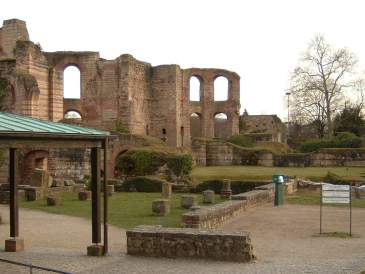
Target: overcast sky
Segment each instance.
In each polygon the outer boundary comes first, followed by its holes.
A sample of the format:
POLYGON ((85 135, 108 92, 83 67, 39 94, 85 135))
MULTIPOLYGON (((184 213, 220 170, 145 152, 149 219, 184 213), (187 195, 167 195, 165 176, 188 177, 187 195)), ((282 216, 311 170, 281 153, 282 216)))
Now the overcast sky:
POLYGON ((365 69, 365 1, 305 0, 280 1, 208 0, 173 0, 89 1, 64 0, 60 1, 12 0, 1 3, 0 20, 15 18, 26 20, 31 40, 40 43, 45 51, 69 50, 82 51, 99 51, 102 58, 113 59, 124 53, 132 54, 136 58, 154 65, 169 64, 178 64, 182 67, 223 68, 237 72, 241 77, 241 111, 246 108, 250 114, 276 114, 285 119, 284 93, 288 86, 290 73, 296 65, 301 54, 316 33, 324 33, 331 44, 338 47, 349 47, 360 59, 359 69, 365 69))

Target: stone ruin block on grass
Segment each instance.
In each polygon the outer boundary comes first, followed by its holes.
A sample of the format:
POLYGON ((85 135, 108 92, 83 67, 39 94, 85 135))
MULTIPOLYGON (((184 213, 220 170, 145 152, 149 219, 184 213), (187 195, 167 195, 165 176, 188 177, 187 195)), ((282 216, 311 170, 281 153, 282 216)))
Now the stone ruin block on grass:
POLYGON ((196 197, 192 195, 182 195, 181 198, 181 207, 186 209, 190 209, 192 207, 197 205, 196 197))
POLYGON ((165 216, 169 214, 170 212, 170 201, 166 199, 157 199, 152 202, 152 210, 155 215, 160 216, 165 216))

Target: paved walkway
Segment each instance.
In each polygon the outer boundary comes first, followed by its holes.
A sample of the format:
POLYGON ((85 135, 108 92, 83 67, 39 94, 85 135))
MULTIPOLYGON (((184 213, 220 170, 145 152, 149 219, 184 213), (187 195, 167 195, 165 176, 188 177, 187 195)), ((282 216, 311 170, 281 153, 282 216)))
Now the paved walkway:
MULTIPOLYGON (((277 274, 285 273, 358 274, 361 270, 365 270, 365 209, 357 209, 353 210, 354 224, 354 233, 358 236, 350 239, 326 238, 312 237, 318 230, 318 207, 308 206, 285 206, 280 208, 267 207, 257 208, 244 213, 221 229, 230 230, 243 229, 251 232, 254 249, 258 258, 257 262, 248 264, 197 260, 133 257, 125 254, 126 245, 125 238, 125 231, 114 227, 110 227, 110 242, 111 252, 109 256, 101 258, 94 258, 85 256, 86 246, 90 244, 91 233, 89 220, 22 209, 20 213, 20 220, 21 234, 25 239, 26 252, 12 253, 0 252, 0 257, 54 268, 74 273, 244 273, 277 274)), ((337 208, 325 208, 325 219, 324 228, 329 230, 346 231, 347 211, 337 208)), ((4 240, 9 236, 8 208, 0 205, 0 213, 5 220, 5 224, 0 224, 0 250, 4 250, 4 240)), ((21 267, 0 263, 0 273, 29 273, 29 271, 21 267)), ((39 271, 33 273, 43 273, 39 271)))

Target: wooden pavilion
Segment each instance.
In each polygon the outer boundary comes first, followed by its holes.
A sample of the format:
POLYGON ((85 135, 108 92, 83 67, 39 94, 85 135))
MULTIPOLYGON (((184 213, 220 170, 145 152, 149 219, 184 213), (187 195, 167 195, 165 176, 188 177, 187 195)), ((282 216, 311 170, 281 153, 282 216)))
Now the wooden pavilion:
POLYGON ((17 179, 18 171, 17 150, 27 148, 34 147, 47 149, 54 148, 64 148, 73 149, 78 148, 91 149, 91 171, 92 211, 92 245, 87 247, 87 254, 91 256, 99 256, 108 253, 108 227, 107 223, 108 219, 108 195, 103 195, 104 199, 104 212, 103 216, 104 226, 103 244, 101 244, 101 186, 100 177, 101 149, 103 149, 104 155, 103 159, 104 169, 104 194, 107 193, 107 174, 108 142, 109 132, 60 123, 41 120, 25 116, 4 112, 0 112, 0 148, 4 148, 9 149, 9 175, 10 197, 10 239, 5 241, 5 250, 14 252, 24 250, 24 240, 19 237, 19 225, 17 179))

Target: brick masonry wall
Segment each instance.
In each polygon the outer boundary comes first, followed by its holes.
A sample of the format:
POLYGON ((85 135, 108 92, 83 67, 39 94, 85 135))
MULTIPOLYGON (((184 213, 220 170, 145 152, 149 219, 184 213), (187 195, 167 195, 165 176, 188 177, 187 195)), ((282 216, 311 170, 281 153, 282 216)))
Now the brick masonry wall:
POLYGON ((139 226, 135 228, 127 231, 127 254, 132 255, 155 257, 184 258, 200 258, 224 261, 249 262, 255 259, 249 234, 245 232, 233 232, 211 231, 181 228, 164 228, 160 226, 139 226))
POLYGON ((182 215, 182 226, 187 228, 212 229, 218 228, 232 218, 238 215, 242 212, 249 208, 262 205, 268 203, 273 203, 274 199, 274 185, 272 184, 262 186, 258 187, 255 190, 235 195, 232 196, 232 200, 221 203, 211 206, 207 207, 203 207, 197 210, 188 212, 182 215))

